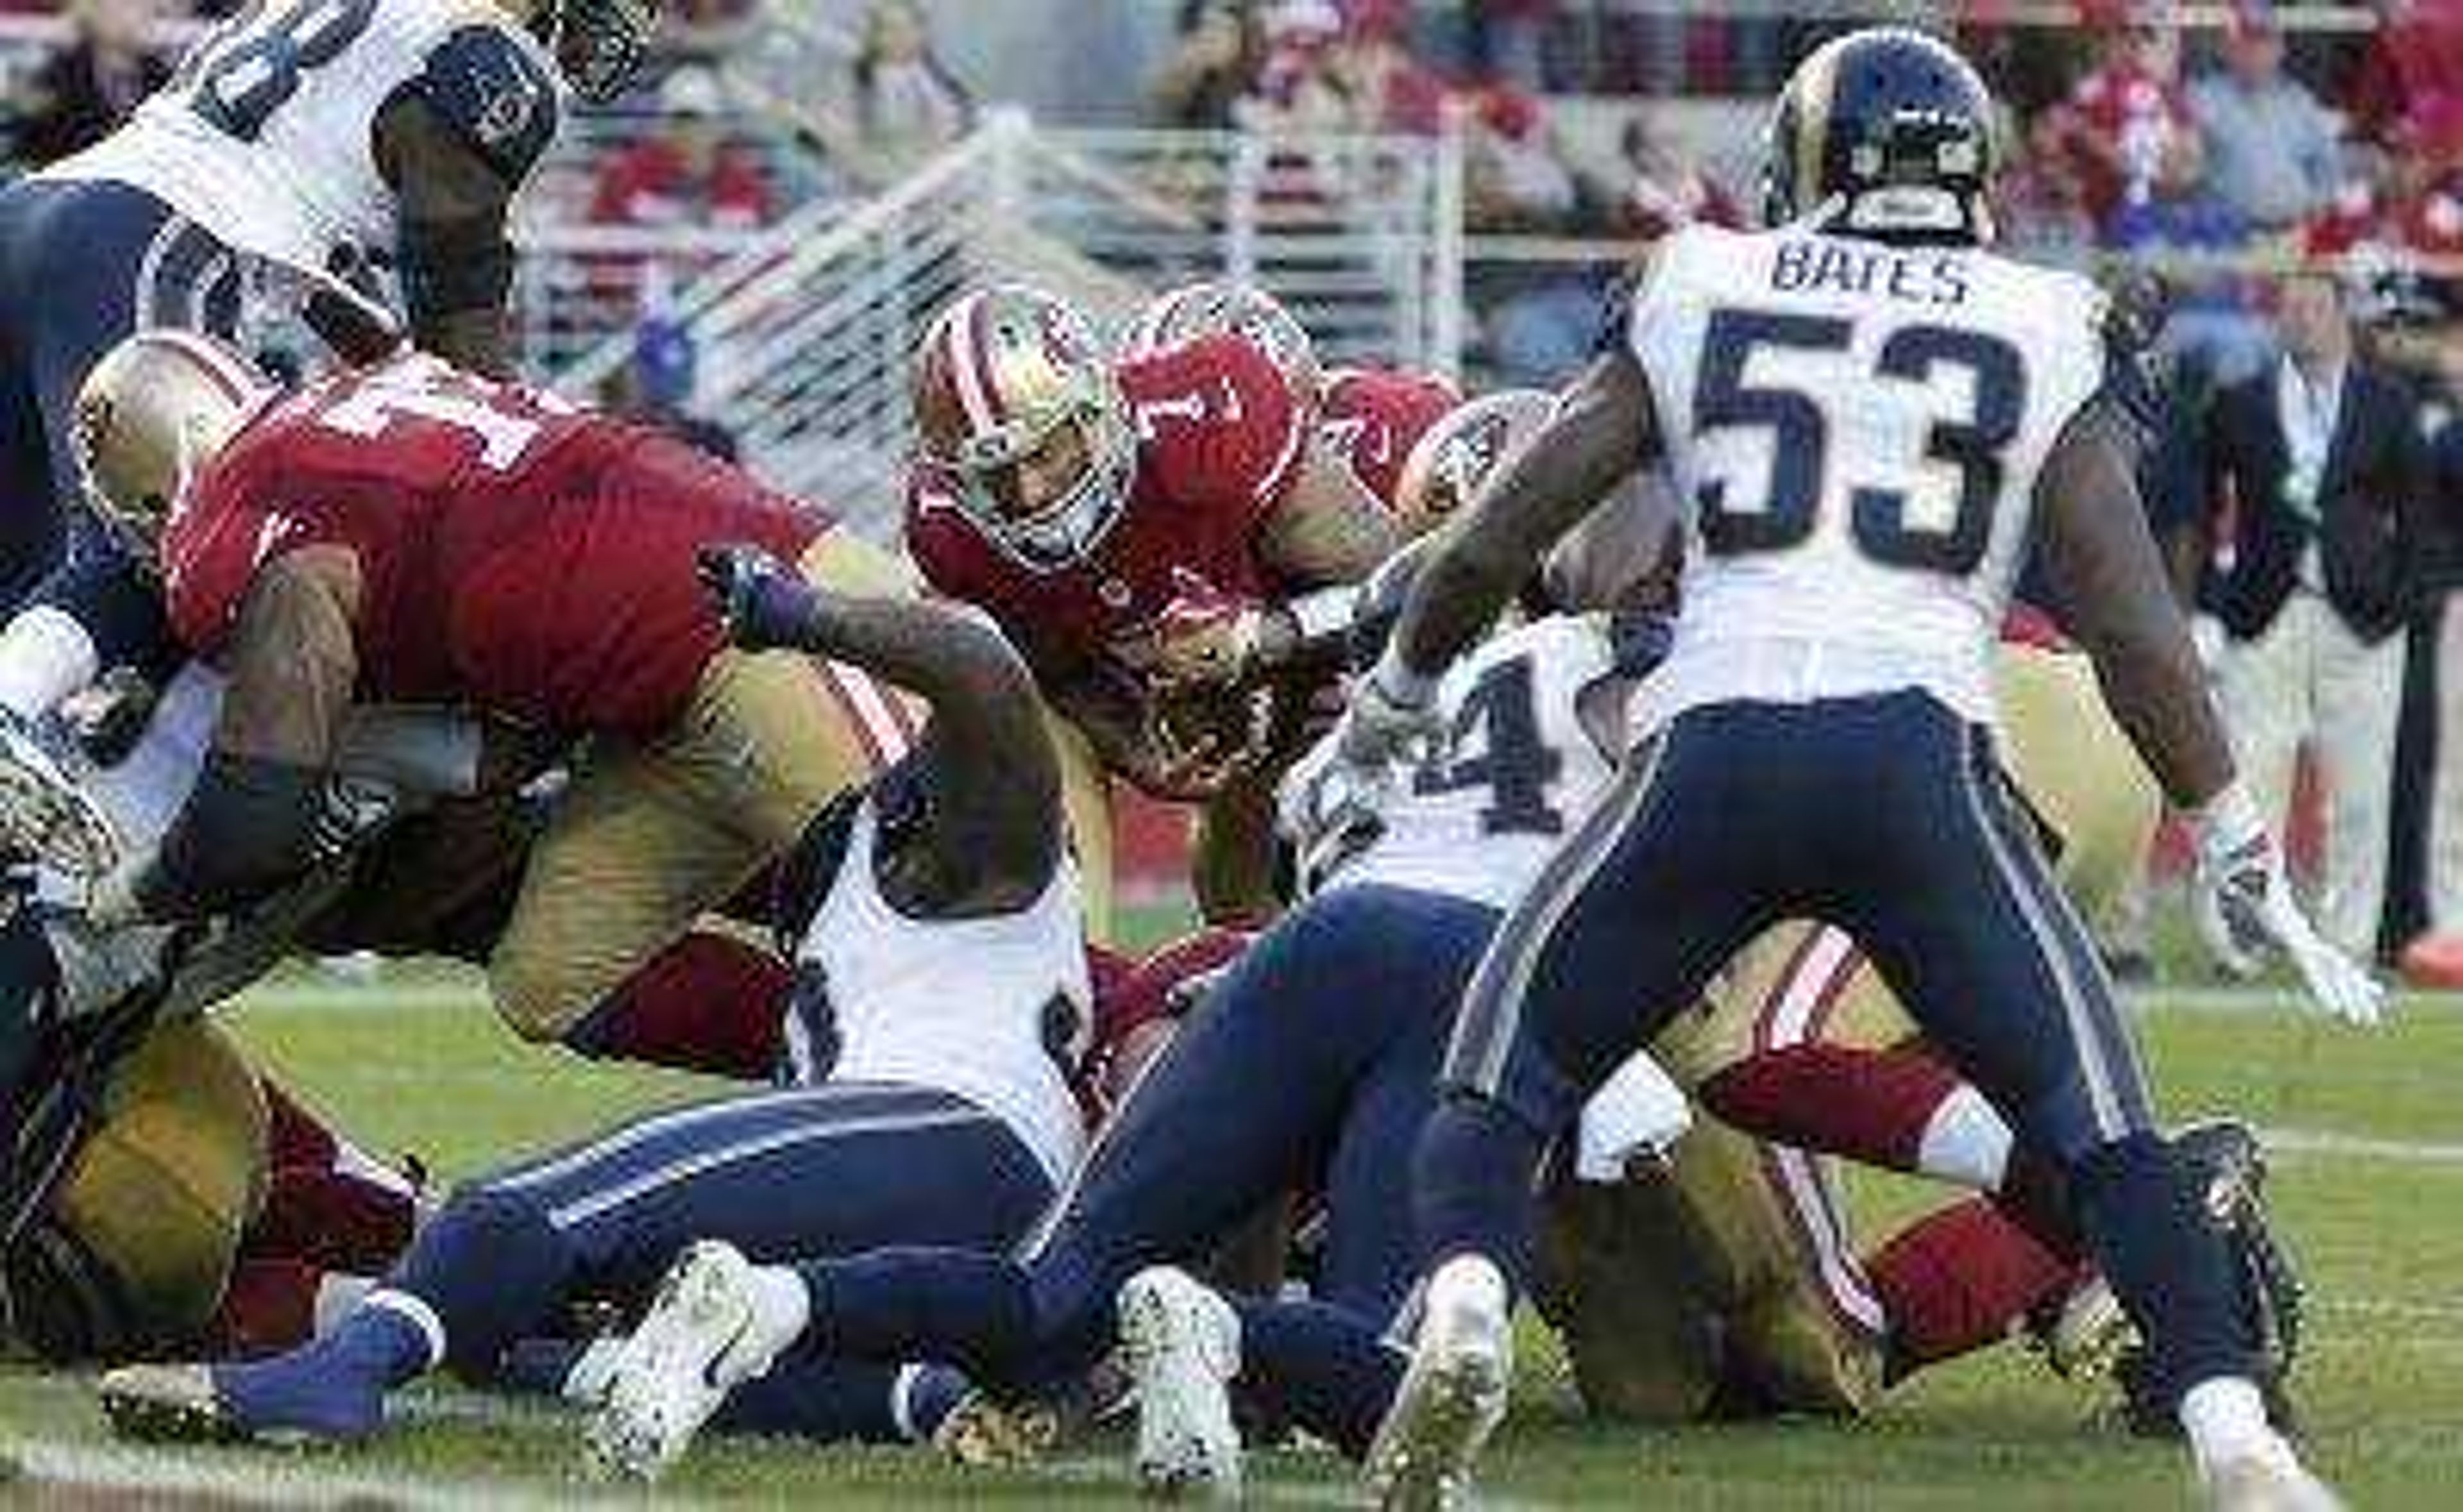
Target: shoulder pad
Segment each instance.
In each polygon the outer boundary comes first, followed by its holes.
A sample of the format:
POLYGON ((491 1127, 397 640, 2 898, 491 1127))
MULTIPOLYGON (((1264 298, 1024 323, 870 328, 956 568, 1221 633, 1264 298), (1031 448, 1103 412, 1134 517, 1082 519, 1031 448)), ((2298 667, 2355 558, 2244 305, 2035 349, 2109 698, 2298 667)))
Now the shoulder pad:
POLYGON ((523 41, 502 26, 474 24, 458 27, 429 53, 424 70, 409 85, 458 137, 476 151, 509 186, 520 184, 556 136, 560 112, 556 81, 542 61, 523 41))

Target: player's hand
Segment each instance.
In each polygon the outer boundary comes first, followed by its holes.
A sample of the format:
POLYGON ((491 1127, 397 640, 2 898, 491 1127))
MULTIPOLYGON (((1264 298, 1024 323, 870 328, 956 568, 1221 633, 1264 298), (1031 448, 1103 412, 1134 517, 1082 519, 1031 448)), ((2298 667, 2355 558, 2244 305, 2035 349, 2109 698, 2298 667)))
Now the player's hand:
POLYGON ((1115 640, 1110 650, 1121 662, 1165 693, 1236 683, 1256 667, 1265 634, 1265 613, 1258 604, 1221 592, 1195 574, 1175 571, 1175 595, 1160 613, 1115 640))
POLYGON ((97 877, 112 870, 121 860, 118 833, 100 809, 72 776, 44 736, 31 724, 11 712, 0 711, 0 844, 11 853, 27 857, 66 875, 81 879, 97 877))
POLYGON ((2198 822, 2197 920, 2209 946, 2230 969, 2237 963, 2252 966, 2266 952, 2280 948, 2291 960, 2314 1004, 2335 1018, 2361 1026, 2377 1025, 2383 1013, 2385 989, 2358 963, 2319 936, 2295 898, 2277 846, 2251 804, 2234 793, 2212 805, 2198 822))
POLYGON ((730 642, 748 651, 801 646, 819 609, 817 592, 800 574, 759 547, 746 544, 706 545, 697 553, 697 572, 730 642))
POLYGON ((1338 743, 1328 741, 1310 750, 1286 775, 1278 794, 1277 827, 1293 845, 1299 896, 1306 897, 1320 890, 1350 858, 1374 843, 1384 831, 1382 811, 1390 768, 1362 769, 1342 760, 1338 743))
POLYGON ((1440 733, 1432 680, 1414 679, 1397 669, 1390 654, 1357 683, 1338 725, 1334 742, 1342 761, 1362 772, 1374 773, 1412 760, 1435 743, 1440 733))

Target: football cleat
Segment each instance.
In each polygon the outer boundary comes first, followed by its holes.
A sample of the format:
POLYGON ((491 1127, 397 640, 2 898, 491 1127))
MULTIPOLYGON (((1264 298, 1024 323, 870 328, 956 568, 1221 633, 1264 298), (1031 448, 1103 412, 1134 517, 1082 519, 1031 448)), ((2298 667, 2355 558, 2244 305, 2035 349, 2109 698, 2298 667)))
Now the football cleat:
POLYGON ((2265 1449, 2226 1459, 2212 1467, 2201 1467, 2200 1478, 2204 1503, 2212 1512, 2343 1512, 2344 1502, 2329 1486, 2300 1464, 2288 1446, 2276 1438, 2265 1449))
POLYGON ((210 1368, 200 1364, 142 1364, 115 1369, 104 1373, 98 1387, 101 1407, 112 1431, 120 1436, 146 1442, 247 1443, 258 1438, 216 1388, 210 1368))
POLYGON ((1238 1500, 1242 1482, 1242 1443, 1232 1417, 1229 1388, 1240 1367, 1240 1329, 1237 1316, 1220 1296, 1178 1269, 1156 1267, 1138 1272, 1123 1285, 1118 1298, 1119 1340, 1139 1416, 1134 1463, 1141 1485, 1150 1495, 1175 1497, 1195 1488, 1217 1500, 1238 1500))
POLYGON ((2136 1331, 2103 1276, 2090 1269, 2082 1271, 2058 1300, 2030 1314, 2026 1326, 2030 1343, 2054 1373, 2067 1380, 2086 1380, 2112 1372, 2125 1352, 2138 1343, 2136 1331))
POLYGON ((1033 1464, 1053 1449, 1059 1437, 1059 1416, 1047 1405, 1033 1402, 1004 1403, 977 1389, 964 1395, 931 1434, 931 1445, 947 1461, 971 1469, 1012 1469, 1033 1464))
POLYGON ((1431 1512, 1466 1504, 1474 1459, 1506 1413, 1512 1374, 1511 1304, 1504 1279, 1493 1264, 1481 1256, 1462 1255, 1447 1261, 1432 1273, 1427 1285, 1410 1362, 1369 1451, 1366 1466, 1367 1486, 1383 1507, 1431 1512))
POLYGON ((678 1459, 735 1385, 763 1373, 795 1338, 794 1330, 765 1316, 753 1265, 733 1245, 707 1240, 691 1245, 668 1272, 651 1307, 616 1354, 600 1406, 585 1431, 585 1465, 599 1476, 654 1480, 678 1459))
MULTIPOLYGON (((2215 1230, 2226 1247, 2246 1338, 2252 1347, 2255 1378, 2265 1399, 2270 1420, 2282 1433, 2298 1435, 2300 1424, 2288 1393, 2289 1376, 2298 1358, 2307 1290, 2295 1263, 2273 1230, 2264 1198, 2267 1165, 2263 1149, 2253 1130, 2235 1119, 2212 1119, 2187 1125, 2171 1138, 2183 1179, 2194 1196, 2201 1217, 2215 1230)), ((2179 1431, 2171 1401, 2165 1395, 2143 1348, 2125 1350, 2115 1372, 2125 1392, 2125 1418, 2133 1432, 2149 1436, 2174 1436, 2179 1431)))

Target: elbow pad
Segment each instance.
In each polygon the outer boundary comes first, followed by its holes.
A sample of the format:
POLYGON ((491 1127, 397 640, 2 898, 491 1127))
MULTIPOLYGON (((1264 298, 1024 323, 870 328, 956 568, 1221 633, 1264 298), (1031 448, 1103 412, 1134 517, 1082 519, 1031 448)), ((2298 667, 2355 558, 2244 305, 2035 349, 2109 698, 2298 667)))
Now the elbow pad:
POLYGON ((323 772, 285 763, 210 752, 195 788, 163 842, 158 858, 140 886, 140 900, 149 917, 188 920, 229 912, 257 900, 306 871, 318 858, 317 832, 326 785, 323 772))

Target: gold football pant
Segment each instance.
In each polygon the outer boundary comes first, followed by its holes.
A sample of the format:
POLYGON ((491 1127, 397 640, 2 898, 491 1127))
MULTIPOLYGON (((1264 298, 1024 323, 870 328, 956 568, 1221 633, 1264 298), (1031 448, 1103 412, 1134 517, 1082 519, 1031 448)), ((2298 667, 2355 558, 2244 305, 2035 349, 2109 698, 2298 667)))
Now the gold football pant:
MULTIPOLYGON (((572 782, 529 857, 511 919, 489 962, 490 987, 500 1013, 526 1038, 560 1040, 621 983, 787 850, 831 799, 869 779, 905 752, 921 724, 908 697, 853 667, 793 652, 749 653, 729 649, 714 656, 678 724, 653 742, 599 738, 576 761, 572 782)), ((842 531, 817 541, 799 564, 807 579, 837 591, 879 595, 906 592, 905 570, 895 560, 842 531)))

